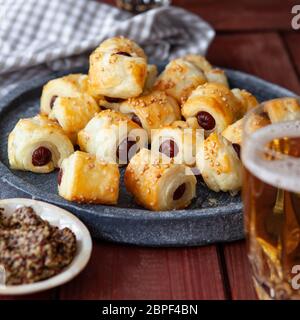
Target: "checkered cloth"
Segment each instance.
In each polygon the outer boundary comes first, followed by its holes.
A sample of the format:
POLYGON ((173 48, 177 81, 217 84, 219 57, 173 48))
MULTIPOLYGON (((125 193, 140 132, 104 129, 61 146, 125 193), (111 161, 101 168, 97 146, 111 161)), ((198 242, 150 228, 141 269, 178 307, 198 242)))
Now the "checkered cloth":
POLYGON ((99 2, 88 0, 0 0, 0 98, 20 83, 38 75, 39 76, 46 74, 51 70, 55 71, 84 65, 88 63, 88 54, 105 39, 113 36, 122 35, 133 39, 139 43, 153 60, 165 60, 189 53, 197 53, 204 54, 215 34, 211 26, 197 16, 178 7, 162 7, 137 15, 126 12, 99 2))

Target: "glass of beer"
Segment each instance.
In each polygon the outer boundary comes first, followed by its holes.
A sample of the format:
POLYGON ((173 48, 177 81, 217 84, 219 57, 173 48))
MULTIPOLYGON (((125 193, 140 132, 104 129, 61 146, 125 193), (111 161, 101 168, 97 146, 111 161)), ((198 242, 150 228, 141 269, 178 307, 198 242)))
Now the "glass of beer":
POLYGON ((244 175, 243 196, 246 234, 247 240, 248 254, 252 268, 254 284, 259 299, 274 299, 278 300, 295 299, 300 299, 300 100, 296 98, 282 98, 265 102, 249 112, 244 118, 243 127, 242 159, 244 167, 244 175))

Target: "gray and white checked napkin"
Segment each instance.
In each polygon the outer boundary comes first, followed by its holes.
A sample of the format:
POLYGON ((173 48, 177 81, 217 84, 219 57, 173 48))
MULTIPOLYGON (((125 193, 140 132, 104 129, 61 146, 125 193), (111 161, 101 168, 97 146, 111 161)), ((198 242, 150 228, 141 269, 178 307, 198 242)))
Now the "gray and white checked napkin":
POLYGON ((207 49, 215 34, 211 26, 199 17, 183 9, 176 7, 160 7, 138 15, 134 15, 102 3, 90 0, 0 0, 0 98, 20 83, 36 76, 47 74, 51 70, 56 71, 84 65, 88 63, 88 54, 105 39, 114 36, 121 35, 131 38, 141 45, 153 60, 162 61, 189 53, 205 54, 207 49))

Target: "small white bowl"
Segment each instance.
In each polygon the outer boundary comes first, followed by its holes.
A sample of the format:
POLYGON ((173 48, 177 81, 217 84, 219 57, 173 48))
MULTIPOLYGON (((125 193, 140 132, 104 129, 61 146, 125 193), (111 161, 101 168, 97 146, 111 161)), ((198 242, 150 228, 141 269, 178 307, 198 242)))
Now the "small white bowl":
POLYGON ((10 199, 0 200, 0 208, 4 208, 6 214, 10 214, 17 208, 21 206, 29 206, 33 208, 37 214, 41 216, 45 220, 49 221, 50 224, 59 227, 60 229, 66 227, 70 228, 76 236, 77 242, 77 252, 72 262, 69 266, 62 270, 62 272, 46 280, 45 280, 31 284, 18 285, 12 286, 0 285, 0 294, 7 295, 21 295, 30 294, 50 289, 63 284, 71 280, 81 272, 87 264, 90 258, 92 249, 92 240, 89 232, 85 225, 76 217, 72 214, 65 210, 50 204, 44 202, 28 199, 14 198, 16 199, 10 199))

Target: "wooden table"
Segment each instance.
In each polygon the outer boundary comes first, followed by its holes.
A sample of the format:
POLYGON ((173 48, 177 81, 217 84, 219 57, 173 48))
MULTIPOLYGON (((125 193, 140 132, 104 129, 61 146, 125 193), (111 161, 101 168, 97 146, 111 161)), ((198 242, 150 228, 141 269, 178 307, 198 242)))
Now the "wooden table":
MULTIPOLYGON (((71 282, 59 288, 27 297, 37 299, 256 299, 251 280, 250 268, 247 259, 244 241, 227 244, 210 245, 205 247, 161 249, 134 247, 94 241, 94 247, 91 261, 83 273, 71 282)), ((291 27, 291 9, 298 1, 286 0, 229 0, 225 1, 211 0, 174 0, 174 4, 188 9, 201 16, 213 25, 217 32, 217 36, 209 50, 208 55, 209 60, 215 65, 242 70, 283 86, 300 94, 300 32, 293 31, 291 27)), ((115 3, 111 0, 106 0, 107 3, 115 3)))

